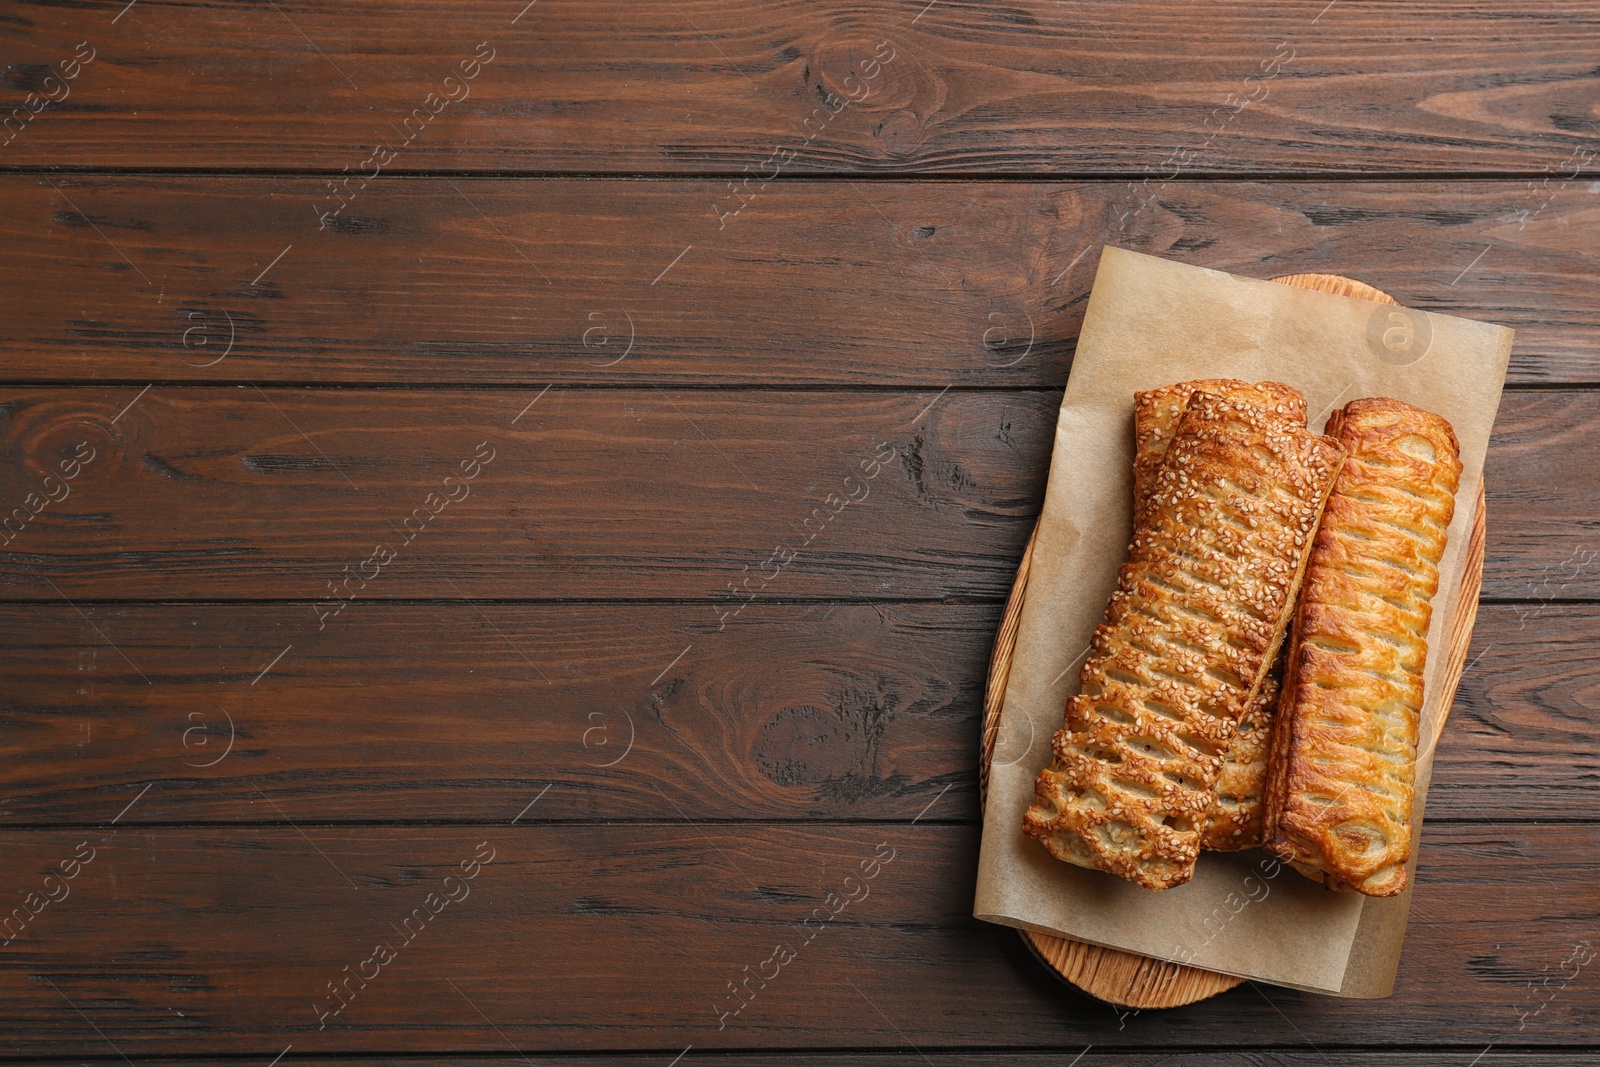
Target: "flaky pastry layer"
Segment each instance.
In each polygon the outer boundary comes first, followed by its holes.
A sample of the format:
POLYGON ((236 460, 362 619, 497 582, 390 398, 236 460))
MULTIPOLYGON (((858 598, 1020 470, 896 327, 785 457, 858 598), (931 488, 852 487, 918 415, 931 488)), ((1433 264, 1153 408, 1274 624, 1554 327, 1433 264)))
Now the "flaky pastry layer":
POLYGON ((1196 391, 1169 445, 1101 626, 1097 628, 1080 675, 1080 692, 1067 703, 1064 728, 1052 739, 1053 762, 1036 779, 1036 798, 1024 816, 1024 830, 1060 859, 1120 875, 1153 890, 1189 881, 1228 742, 1282 637, 1324 501, 1344 456, 1333 441, 1283 424, 1255 407, 1196 391))
POLYGON ((1266 808, 1266 846, 1270 852, 1331 887, 1390 897, 1405 889, 1411 846, 1416 757, 1431 609, 1462 467, 1455 435, 1445 419, 1397 400, 1371 397, 1351 403, 1329 420, 1328 431, 1349 452, 1316 537, 1296 617, 1274 739, 1266 808))
POLYGON ((1202 850, 1234 851, 1261 846, 1264 835, 1264 794, 1266 789, 1272 732, 1280 691, 1280 680, 1277 674, 1282 658, 1280 654, 1255 695, 1250 699, 1225 752, 1213 800, 1206 814, 1201 841, 1202 850))
MULTIPOLYGON (((1224 755, 1216 796, 1208 812, 1202 836, 1202 849, 1231 852, 1262 845, 1262 799, 1266 783, 1268 753, 1272 724, 1275 718, 1282 668, 1281 651, 1263 685, 1251 698, 1224 755)), ((1259 407, 1288 427, 1305 428, 1306 406, 1303 395, 1291 386, 1271 381, 1253 383, 1236 379, 1200 379, 1135 394, 1135 508, 1142 506, 1144 492, 1150 487, 1183 408, 1194 391, 1202 391, 1259 407)))

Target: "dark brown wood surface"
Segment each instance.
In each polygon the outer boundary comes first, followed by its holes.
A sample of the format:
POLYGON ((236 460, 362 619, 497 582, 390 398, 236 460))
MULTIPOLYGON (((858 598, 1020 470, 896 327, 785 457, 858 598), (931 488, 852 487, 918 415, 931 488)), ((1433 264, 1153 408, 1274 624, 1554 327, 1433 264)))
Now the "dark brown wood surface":
POLYGON ((23 3, 5 25, 16 66, 12 86, 61 96, 42 82, 86 40, 96 55, 64 96, 35 117, 5 150, 4 164, 223 169, 273 166, 359 173, 378 143, 396 153, 388 169, 760 173, 765 159, 791 172, 946 173, 1077 171, 1167 175, 1175 166, 1201 173, 1535 172, 1593 145, 1600 16, 1587 0, 1539 0, 1508 9, 1442 0, 1402 6, 1297 0, 1264 8, 1246 0, 1221 3, 887 0, 873 5, 757 0, 393 0, 380 6, 294 0, 242 7, 144 0, 119 17, 125 0, 92 0, 81 7, 23 3))
MULTIPOLYGON (((1074 1051, 1080 1057, 1072 1067, 1325 1067, 1333 1055, 1350 1067, 1460 1067, 1461 1052, 1378 1051, 1262 1049, 1243 1051, 1200 1050, 1099 1052, 1093 1045, 1074 1051)), ((917 1062, 942 1067, 1058 1067, 1063 1061, 1059 1051, 948 1051, 907 1047, 908 1052, 845 1050, 801 1052, 718 1053, 717 1062, 734 1067, 888 1067, 905 1063, 909 1052, 917 1062)), ((527 1061, 512 1051, 497 1053, 409 1056, 379 1054, 360 1061, 378 1067, 526 1067, 527 1061)), ((1595 1067, 1600 1064, 1600 1053, 1563 1048, 1557 1061, 1547 1051, 1495 1049, 1484 1053, 1477 1067, 1539 1067, 1557 1062, 1565 1067, 1595 1067)), ((564 1056, 560 1062, 580 1067, 658 1067, 664 1060, 661 1052, 613 1052, 608 1054, 564 1056)), ((140 1064, 156 1067, 221 1067, 239 1062, 235 1059, 141 1057, 140 1064)), ((298 1060, 299 1067, 328 1067, 349 1062, 346 1058, 312 1055, 298 1060)), ((58 1061, 31 1059, 11 1061, 22 1067, 37 1067, 58 1061)), ((666 1060, 682 1050, 668 1050, 666 1060)))
POLYGON ((1600 206, 1600 13, 1581 0, 1300 3, 601 0, 212 4, 181 0, 22 1, 0 14, 0 580, 0 1059, 38 1064, 629 1064, 1247 1067, 1599 1065, 1600 699, 1600 206), (1309 271, 1351 274, 1416 307, 1512 325, 1518 338, 1488 461, 1486 600, 1436 768, 1405 956, 1392 998, 1358 1003, 1252 984, 1175 1012, 1118 1012, 1053 980, 1010 931, 973 921, 979 708, 992 633, 1043 490, 1058 404, 1103 243, 1260 278, 1309 271), (870 890, 808 941, 805 921, 864 859, 894 850, 870 890), (797 955, 741 1009, 731 989, 791 941, 797 955), (495 857, 452 890, 482 841, 495 857), (399 949, 362 988, 378 941, 399 949))
MULTIPOLYGON (((675 782, 693 795, 692 818, 909 821, 937 797, 945 798, 930 819, 972 821, 977 801, 975 763, 983 674, 999 613, 997 604, 754 604, 722 632, 709 605, 619 603, 599 605, 378 603, 353 608, 335 629, 296 646, 258 677, 312 613, 311 604, 141 604, 16 606, 0 620, 0 686, 9 696, 10 759, 0 765, 0 825, 96 824, 146 783, 159 782, 119 824, 271 822, 491 822, 549 783, 540 819, 635 821, 662 817, 658 783, 675 782)), ((1600 635, 1600 610, 1590 605, 1491 604, 1481 608, 1471 660, 1440 747, 1427 811, 1430 819, 1518 821, 1600 819, 1600 770, 1590 658, 1600 635)))
POLYGON ((1517 329, 1512 384, 1592 383, 1599 379, 1592 337, 1600 327, 1591 193, 1532 181, 1169 182, 1156 194, 1134 193, 1126 182, 782 182, 720 226, 712 207, 728 197, 724 182, 394 178, 362 192, 337 227, 318 230, 319 179, 3 175, 0 193, 11 209, 0 223, 10 253, 0 264, 11 319, 0 349, 17 380, 248 382, 285 381, 768 385, 1059 387, 1065 379, 1101 245, 1108 243, 1258 278, 1308 271, 1347 271, 1426 310, 1485 318, 1517 329))
MULTIPOLYGON (((1260 1049, 1245 1051, 1200 1050, 1099 1052, 1091 1045, 1077 1051, 1076 1067, 1325 1067, 1333 1055, 1350 1067, 1459 1067, 1462 1052, 1379 1051, 1260 1049)), ((718 1053, 717 1062, 734 1067, 886 1067, 906 1063, 907 1052, 829 1050, 811 1052, 765 1051, 757 1053, 718 1053)), ((1058 1067, 1063 1062, 1060 1051, 945 1051, 918 1047, 915 1062, 941 1067, 1058 1067)), ((513 1051, 498 1053, 410 1056, 380 1054, 362 1058, 362 1063, 380 1067, 524 1067, 527 1061, 513 1051)), ((1600 1053, 1563 1048, 1558 1061, 1545 1051, 1495 1049, 1483 1053, 1477 1067, 1541 1067, 1557 1062, 1566 1067, 1598 1067, 1600 1053)), ((608 1054, 563 1056, 560 1062, 580 1067, 657 1067, 664 1062, 662 1052, 613 1052, 608 1054)), ((152 1067, 231 1067, 237 1059, 141 1057, 140 1063, 152 1067)), ((296 1061, 300 1067, 329 1067, 350 1062, 345 1058, 312 1055, 296 1061)), ((59 1061, 31 1059, 11 1061, 22 1067, 39 1067, 59 1061)), ((679 1049, 665 1052, 668 1061, 679 1049)), ((112 1058, 102 1062, 123 1062, 112 1058)))
MULTIPOLYGON (((21 506, 53 468, 86 447, 93 453, 59 503, 48 503, 14 535, 0 561, 0 598, 354 599, 473 596, 492 599, 689 598, 708 600, 707 626, 751 597, 909 599, 1005 595, 1037 512, 1060 395, 1054 390, 681 390, 665 388, 478 390, 271 389, 230 387, 16 388, 0 408, 19 460, 0 474, 0 491, 21 506), (458 476, 481 450, 489 460, 469 482, 458 476), (396 558, 384 566, 365 563, 385 547, 396 558)), ((1567 599, 1600 594, 1600 570, 1582 532, 1600 489, 1595 453, 1600 391, 1563 389, 1514 392, 1504 397, 1486 470, 1490 515, 1484 594, 1492 598, 1567 599)), ((324 625, 312 609, 286 641, 324 625)))
MULTIPOLYGON (((317 1051, 587 1047, 715 1050, 742 1046, 936 1048, 1029 1044, 1073 1047, 1114 1042, 1142 1047, 1236 1045, 1244 1031, 1262 1044, 1350 1046, 1373 1040, 1374 1004, 1249 984, 1200 1005, 1140 1015, 1136 1026, 1029 965, 1022 943, 970 918, 978 828, 934 823, 735 825, 682 820, 695 791, 668 780, 650 813, 671 821, 624 825, 527 824, 513 804, 495 822, 459 827, 331 827, 308 822, 262 827, 106 827, 4 832, 0 840, 12 864, 32 881, 88 843, 69 896, 45 908, 6 949, 14 962, 0 973, 0 1019, 8 1051, 101 1051, 108 1040, 127 1054, 282 1049, 317 1051), (777 945, 795 953, 764 989, 753 983, 742 1002, 728 989, 773 956, 777 945), (887 860, 861 889, 838 888, 874 856, 887 860), (469 882, 459 866, 479 855, 494 856, 469 882), (838 890, 861 898, 839 911, 828 896, 838 890), (364 967, 381 944, 398 958, 364 967), (452 903, 427 905, 431 894, 454 894, 452 903), (402 922, 423 906, 427 921, 402 922)), ((1416 1044, 1573 1044, 1600 1025, 1600 1003, 1577 981, 1562 989, 1562 962, 1600 918, 1594 883, 1600 826, 1579 824, 1436 823, 1425 832, 1406 955, 1394 997, 1381 1005, 1386 1030, 1416 1044), (1561 867, 1538 864, 1546 856, 1568 857, 1561 867)))

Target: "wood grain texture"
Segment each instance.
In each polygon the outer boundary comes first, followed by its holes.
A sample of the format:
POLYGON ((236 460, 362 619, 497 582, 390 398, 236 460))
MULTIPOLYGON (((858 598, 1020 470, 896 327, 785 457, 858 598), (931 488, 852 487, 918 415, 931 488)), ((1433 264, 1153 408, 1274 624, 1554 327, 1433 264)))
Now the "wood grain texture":
MULTIPOLYGON (((255 681, 311 613, 310 604, 81 605, 17 605, 0 616, 0 719, 10 758, 0 763, 0 824, 102 823, 148 782, 158 783, 120 823, 495 821, 552 785, 531 813, 542 820, 636 820, 672 816, 655 787, 680 782, 682 813, 693 819, 909 820, 942 795, 925 820, 975 822, 982 676, 1001 606, 993 604, 754 604, 720 633, 708 604, 523 605, 372 603, 353 608, 341 627, 293 649, 255 681)), ((1429 820, 1600 820, 1600 698, 1592 685, 1593 649, 1600 641, 1600 608, 1526 603, 1484 606, 1455 709, 1437 749, 1429 820)))
POLYGON ((1022 940, 1045 967, 1075 987, 1116 1008, 1167 1009, 1189 1005, 1218 995, 1243 984, 1239 977, 1130 952, 1031 931, 1018 930, 1022 940))
POLYGON ((1600 391, 1587 390, 1570 392, 1510 393, 1503 395, 1485 462, 1484 478, 1490 515, 1483 592, 1484 597, 1548 602, 1600 596, 1600 544, 1595 544, 1595 500, 1600 498, 1600 464, 1595 463, 1596 449, 1587 442, 1592 426, 1600 425, 1600 391), (1563 485, 1586 500, 1581 504, 1558 504, 1546 493, 1563 485))
POLYGON ((335 226, 320 231, 312 207, 325 199, 316 178, 48 176, 0 175, 0 282, 10 295, 0 374, 12 381, 366 382, 371 383, 788 385, 1058 387, 1065 381, 1103 243, 1252 277, 1325 270, 1353 274, 1423 309, 1500 323, 1518 331, 1509 378, 1514 385, 1600 381, 1591 340, 1600 326, 1599 210, 1586 183, 1516 182, 1181 182, 1162 185, 1146 211, 1121 218, 1137 201, 1126 183, 787 182, 770 187, 720 230, 713 208, 726 193, 718 181, 386 179, 361 192, 335 226))
POLYGON ((1247 985, 1195 1008, 1121 1015, 1052 981, 1011 933, 970 919, 982 672, 1006 587, 1038 508, 1059 399, 1101 243, 1253 276, 1343 271, 1423 308, 1514 326, 1513 386, 1593 387, 1600 313, 1593 183, 1600 14, 1581 0, 1490 10, 1478 0, 1276 5, 1076 2, 482 0, 215 4, 178 0, 23 0, 0 15, 1 382, 43 386, 0 391, 0 514, 38 513, 0 537, 0 879, 15 909, 84 841, 97 857, 0 952, 0 1055, 44 1064, 149 1062, 294 1064, 518 1065, 554 1049, 570 1064, 669 1064, 734 1052, 728 1063, 1278 1067, 1590 1064, 1600 1009, 1591 965, 1534 1013, 1596 921, 1600 807, 1593 666, 1600 615, 1594 532, 1596 393, 1580 387, 1508 394, 1489 461, 1491 543, 1484 606, 1452 722, 1441 741, 1407 949, 1396 997, 1375 1006, 1247 985), (486 839, 497 859, 321 1032, 315 1005, 486 839), (715 1009, 882 841, 897 859, 722 1030, 715 1009), (496 458, 411 541, 404 526, 483 441, 496 458), (379 541, 402 549, 338 616, 326 584, 367 566, 379 541), (894 448, 865 499, 802 525, 851 491, 878 443, 894 448), (44 481, 82 440, 99 449, 59 501, 44 481), (464 62, 487 51, 466 99, 423 112, 464 62), (18 114, 54 86, 80 42, 95 53, 59 102, 18 114))
MULTIPOLYGON (((1328 1054, 1312 1049, 1254 1049, 1247 1051, 1101 1051, 1078 1044, 1051 1050, 1008 1051, 972 1050, 949 1052, 923 1048, 917 1062, 939 1067, 1060 1067, 1064 1062, 1074 1067, 1328 1067, 1328 1054)), ((896 1067, 906 1062, 906 1054, 898 1051, 767 1051, 755 1053, 720 1053, 715 1062, 732 1067, 896 1067)), ((1337 1050, 1337 1063, 1354 1067, 1462 1067, 1461 1052, 1412 1049, 1377 1051, 1337 1050)), ((431 1055, 376 1055, 358 1061, 372 1067, 527 1067, 527 1061, 509 1050, 503 1054, 431 1055)), ((1501 1051, 1498 1047, 1485 1055, 1476 1067, 1600 1067, 1600 1054, 1576 1049, 1501 1051)), ((666 1049, 648 1052, 564 1055, 560 1063, 574 1067, 660 1067, 681 1050, 666 1049)), ((140 1067, 236 1067, 237 1059, 194 1057, 171 1059, 143 1057, 140 1067)), ((298 1067, 331 1067, 351 1063, 350 1058, 312 1056, 290 1060, 298 1067)), ((59 1067, 61 1060, 10 1060, 17 1067, 59 1067)))
POLYGON ((123 821, 493 821, 509 817, 550 786, 529 817, 545 820, 731 819, 911 819, 941 796, 937 819, 972 817, 971 742, 987 637, 995 613, 987 606, 857 605, 754 605, 720 633, 710 605, 362 605, 322 640, 298 645, 255 681, 310 613, 309 605, 163 605, 92 608, 89 623, 67 607, 30 607, 0 623, 0 721, 21 747, 0 766, 0 820, 16 823, 95 822, 148 779, 162 781, 123 821), (674 781, 692 786, 670 807, 657 790, 674 781), (95 627, 121 650, 98 643, 95 627))
MULTIPOLYGON (((0 474, 0 500, 23 507, 48 473, 86 439, 97 451, 63 501, 44 506, 0 552, 0 594, 6 598, 303 599, 332 596, 327 583, 370 571, 376 545, 399 552, 357 598, 707 598, 732 610, 749 597, 899 599, 1005 595, 1038 507, 1059 400, 1056 392, 835 392, 551 389, 407 391, 165 387, 109 388, 11 389, 0 397, 9 462, 0 474), (402 526, 434 493, 461 492, 443 482, 485 442, 497 452, 461 502, 441 507, 424 534, 407 543, 402 526), (879 446, 892 450, 872 480, 862 474, 879 446)), ((1484 596, 1567 599, 1600 594, 1600 573, 1583 541, 1600 479, 1591 458, 1600 418, 1600 392, 1540 391, 1506 395, 1485 468, 1491 514, 1484 596)))
MULTIPOLYGON (((65 897, 38 914, 0 956, 0 1049, 10 1054, 104 1055, 107 1039, 129 1057, 207 1050, 273 1055, 292 1042, 298 1055, 428 1048, 490 1052, 605 1047, 613 1049, 827 1047, 882 1049, 992 1047, 1026 1034, 1036 1046, 1229 1047, 1244 1034, 1294 1050, 1372 1041, 1374 1004, 1245 986, 1198 1006, 1128 1018, 1069 995, 1028 960, 1012 932, 969 919, 977 828, 923 823, 913 826, 513 825, 451 828, 191 827, 5 831, 9 891, 19 901, 84 840, 96 851, 65 897), (319 1032, 317 1005, 336 1006, 325 985, 357 971, 377 943, 400 944, 400 922, 443 886, 485 840, 495 856, 377 975, 319 1032), (842 880, 882 846, 893 859, 808 944, 797 923, 846 887, 842 880), (719 1031, 718 1008, 736 1002, 728 988, 786 943, 797 955, 719 1031)), ((1593 966, 1582 971, 1519 1031, 1519 1015, 1542 1003, 1536 992, 1600 918, 1593 886, 1600 829, 1592 825, 1430 826, 1425 835, 1411 929, 1395 995, 1381 1005, 1384 1041, 1407 1044, 1560 1046, 1600 1025, 1593 966)), ((671 781, 662 790, 682 804, 693 790, 671 781)))
POLYGON ((794 172, 1171 172, 1536 171, 1592 144, 1600 22, 1584 0, 1546 0, 1504 12, 1461 0, 1394 6, 1302 0, 1266 8, 1238 0, 1218 5, 1013 1, 1003 6, 909 0, 877 5, 761 0, 732 7, 710 0, 639 4, 623 0, 546 0, 529 12, 515 0, 466 0, 443 7, 418 0, 390 0, 379 9, 312 0, 253 7, 145 0, 123 17, 117 0, 77 7, 28 3, 7 23, 13 107, 31 90, 61 94, 42 79, 85 38, 97 51, 64 100, 40 112, 5 149, 5 164, 137 167, 313 167, 356 171, 380 141, 398 152, 391 169, 754 172, 780 146, 794 172), (464 87, 444 83, 483 43, 494 55, 464 87), (439 111, 408 135, 400 123, 425 106, 439 111), (862 66, 877 53, 888 65, 862 66))
MULTIPOLYGON (((707 599, 732 614, 751 598, 969 596, 1004 582, 1035 510, 1060 394, 671 392, 667 390, 375 392, 233 389, 153 389, 114 423, 137 389, 14 392, 7 444, 19 451, 4 487, 21 503, 59 456, 86 436, 98 451, 63 503, 49 506, 13 541, 5 570, 10 595, 205 598, 238 594, 290 599, 328 597, 329 610, 351 597, 632 598, 665 596, 707 599), (461 494, 460 469, 485 443, 495 454, 459 503, 440 506, 434 494, 461 494), (399 556, 383 567, 371 563, 378 545, 399 556)), ((307 612, 305 630, 308 640, 322 623, 307 612)), ((708 610, 708 630, 722 622, 708 610)))

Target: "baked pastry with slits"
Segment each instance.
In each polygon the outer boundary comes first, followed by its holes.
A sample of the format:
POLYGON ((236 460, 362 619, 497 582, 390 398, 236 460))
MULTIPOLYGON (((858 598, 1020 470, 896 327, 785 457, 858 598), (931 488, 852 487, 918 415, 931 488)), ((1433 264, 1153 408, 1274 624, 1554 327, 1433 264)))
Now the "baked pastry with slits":
MULTIPOLYGON (((1248 704, 1225 754, 1214 801, 1202 835, 1203 850, 1230 851, 1259 847, 1263 840, 1262 798, 1266 783, 1271 730, 1276 713, 1282 670, 1281 651, 1265 682, 1248 704)), ((1303 395, 1291 386, 1271 381, 1252 383, 1236 379, 1201 379, 1135 394, 1135 505, 1138 510, 1160 464, 1183 407, 1195 390, 1262 407, 1271 417, 1281 418, 1285 425, 1303 429, 1306 424, 1306 405, 1303 395)))
POLYGON ((1206 815, 1201 842, 1202 849, 1213 851, 1235 851, 1262 846, 1264 838, 1264 796, 1267 784, 1271 741, 1280 693, 1282 656, 1280 652, 1255 696, 1250 700, 1225 753, 1214 800, 1206 815))
POLYGON ((1296 619, 1273 744, 1266 810, 1266 848, 1328 887, 1390 897, 1405 889, 1411 841, 1416 759, 1431 608, 1462 468, 1454 429, 1443 418, 1395 399, 1371 398, 1353 401, 1329 420, 1328 432, 1350 452, 1317 535, 1296 619))
POLYGON ((1170 441, 1193 393, 1201 391, 1260 408, 1269 416, 1278 416, 1298 427, 1305 427, 1307 418, 1305 398, 1297 389, 1282 383, 1267 381, 1253 383, 1237 379, 1199 379, 1134 393, 1135 456, 1134 461, 1134 497, 1137 509, 1149 494, 1170 441))
POLYGON ((1324 502, 1342 462, 1343 450, 1331 440, 1284 424, 1255 407, 1196 391, 1173 435, 1101 626, 1097 628, 1080 677, 1081 691, 1067 703, 1064 728, 1052 739, 1053 762, 1036 779, 1036 798, 1024 816, 1023 829, 1061 860, 1108 871, 1155 890, 1190 880, 1227 744, 1280 643, 1324 502))

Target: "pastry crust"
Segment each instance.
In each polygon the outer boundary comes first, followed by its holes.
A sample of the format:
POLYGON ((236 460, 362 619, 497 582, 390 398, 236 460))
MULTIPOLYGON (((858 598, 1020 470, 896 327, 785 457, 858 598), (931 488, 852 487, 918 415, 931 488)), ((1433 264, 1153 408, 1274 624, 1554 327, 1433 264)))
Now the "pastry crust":
POLYGON ((1236 402, 1250 404, 1301 428, 1306 426, 1306 405, 1304 397, 1297 389, 1282 383, 1267 381, 1253 383, 1237 379, 1197 379, 1134 394, 1135 455, 1134 462, 1134 497, 1137 510, 1149 494, 1171 438, 1193 393, 1202 391, 1236 402))
MULTIPOLYGON (((1275 718, 1282 671, 1281 653, 1262 687, 1249 702, 1225 754, 1214 803, 1208 813, 1202 837, 1203 850, 1234 851, 1261 846, 1263 838, 1262 797, 1265 790, 1272 723, 1275 718)), ((1289 426, 1305 428, 1306 406, 1303 395, 1291 386, 1271 381, 1252 383, 1236 379, 1205 379, 1178 383, 1163 388, 1135 394, 1135 505, 1138 510, 1159 466, 1176 425, 1175 410, 1179 412, 1196 390, 1259 406, 1289 426)))
POLYGON ((1272 732, 1279 697, 1282 656, 1280 654, 1257 693, 1250 701, 1227 748, 1218 780, 1215 798, 1207 812, 1201 840, 1202 850, 1233 851, 1258 847, 1263 843, 1264 807, 1272 732))
POLYGON ((1227 744, 1282 639, 1324 502, 1342 462, 1343 450, 1330 440, 1272 419, 1259 408, 1196 391, 1171 441, 1101 625, 1097 629, 1080 676, 1080 692, 1067 703, 1064 728, 1053 737, 1053 764, 1040 772, 1022 827, 1059 859, 1120 875, 1153 890, 1179 885, 1190 880, 1227 744))
POLYGON ((1457 439, 1445 419, 1394 399, 1369 398, 1350 403, 1329 420, 1328 430, 1349 452, 1317 535, 1296 619, 1273 744, 1266 810, 1266 849, 1333 889, 1354 889, 1372 896, 1393 896, 1405 889, 1411 847, 1415 768, 1431 607, 1461 471, 1457 439))

